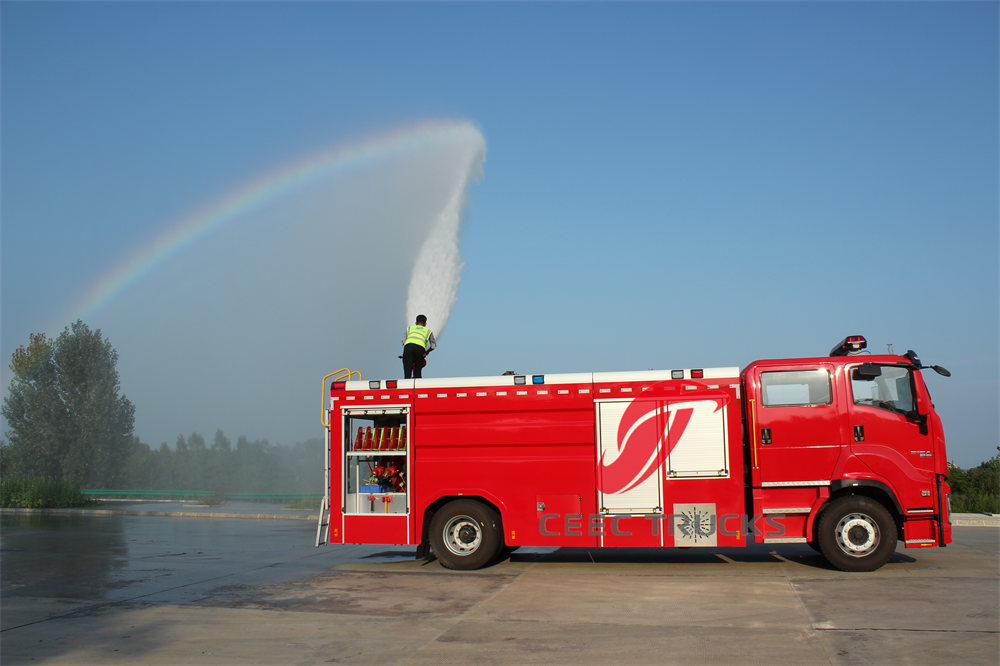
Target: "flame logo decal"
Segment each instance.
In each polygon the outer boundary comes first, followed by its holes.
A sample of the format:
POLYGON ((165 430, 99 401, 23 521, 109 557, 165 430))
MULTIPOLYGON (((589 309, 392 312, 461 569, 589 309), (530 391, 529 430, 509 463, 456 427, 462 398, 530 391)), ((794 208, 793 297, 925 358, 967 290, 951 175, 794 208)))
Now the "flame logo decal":
POLYGON ((617 457, 608 463, 608 450, 603 453, 598 464, 598 485, 601 492, 611 494, 626 492, 641 484, 661 468, 667 457, 680 440, 694 413, 694 407, 682 407, 671 411, 665 402, 683 397, 686 402, 696 401, 715 402, 717 412, 728 402, 728 396, 724 391, 710 390, 702 383, 689 381, 671 381, 658 383, 646 389, 629 404, 621 418, 617 433, 617 457), (699 388, 696 395, 681 396, 687 386, 699 388))

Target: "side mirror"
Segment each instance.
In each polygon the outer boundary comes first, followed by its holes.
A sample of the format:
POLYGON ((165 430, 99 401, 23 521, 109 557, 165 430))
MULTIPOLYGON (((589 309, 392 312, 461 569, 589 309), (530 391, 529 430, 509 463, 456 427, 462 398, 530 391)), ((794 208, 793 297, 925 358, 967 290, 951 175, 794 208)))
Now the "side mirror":
POLYGON ((882 371, 879 365, 872 363, 864 363, 854 369, 853 376, 855 379, 866 380, 870 381, 882 375, 882 371))
POLYGON ((950 377, 951 373, 946 369, 938 365, 926 366, 922 365, 919 358, 913 350, 908 350, 903 356, 909 359, 916 369, 932 369, 939 374, 946 377, 950 377))

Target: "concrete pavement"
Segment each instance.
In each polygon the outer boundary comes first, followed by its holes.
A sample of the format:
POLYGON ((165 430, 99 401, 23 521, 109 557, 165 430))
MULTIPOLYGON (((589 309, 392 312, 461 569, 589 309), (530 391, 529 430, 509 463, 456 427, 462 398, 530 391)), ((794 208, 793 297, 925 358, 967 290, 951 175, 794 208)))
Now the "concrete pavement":
POLYGON ((957 526, 954 543, 943 549, 898 550, 887 565, 873 573, 849 574, 833 570, 807 546, 795 545, 725 549, 655 550, 523 549, 501 564, 477 572, 452 572, 435 563, 414 560, 412 548, 368 546, 311 547, 315 527, 307 522, 258 520, 176 520, 155 516, 16 516, 4 515, 2 637, 4 663, 285 664, 327 662, 372 663, 760 663, 777 664, 832 663, 995 664, 1000 653, 998 558, 1000 530, 957 526))

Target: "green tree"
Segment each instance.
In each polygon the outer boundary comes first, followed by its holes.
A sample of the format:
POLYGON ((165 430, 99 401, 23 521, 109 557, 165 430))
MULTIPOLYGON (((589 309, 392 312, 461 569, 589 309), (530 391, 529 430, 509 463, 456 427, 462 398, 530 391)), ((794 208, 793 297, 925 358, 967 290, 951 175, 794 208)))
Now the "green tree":
POLYGON ((231 442, 221 429, 217 429, 212 447, 215 450, 227 454, 231 452, 232 448, 231 442))
POLYGON ((9 424, 3 458, 5 476, 17 475, 59 478, 61 473, 60 451, 63 434, 60 429, 65 419, 65 409, 52 397, 57 395, 57 374, 53 359, 54 343, 43 333, 30 333, 28 344, 20 346, 13 354, 9 365, 12 375, 9 394, 4 400, 2 412, 9 424))
POLYGON ((952 509, 956 512, 984 512, 995 513, 1000 511, 1000 447, 997 447, 997 454, 975 467, 964 470, 950 462, 948 480, 952 492, 952 509))
POLYGON ((61 479, 86 487, 112 487, 124 480, 127 462, 133 449, 134 406, 121 392, 117 367, 118 353, 99 330, 93 331, 79 320, 68 327, 53 342, 41 333, 30 334, 29 343, 15 350, 10 363, 12 379, 1 409, 8 423, 8 443, 4 453, 5 473, 61 479))
POLYGON ((209 454, 208 470, 209 488, 214 491, 221 493, 232 491, 231 470, 232 447, 231 442, 221 429, 217 429, 209 454))

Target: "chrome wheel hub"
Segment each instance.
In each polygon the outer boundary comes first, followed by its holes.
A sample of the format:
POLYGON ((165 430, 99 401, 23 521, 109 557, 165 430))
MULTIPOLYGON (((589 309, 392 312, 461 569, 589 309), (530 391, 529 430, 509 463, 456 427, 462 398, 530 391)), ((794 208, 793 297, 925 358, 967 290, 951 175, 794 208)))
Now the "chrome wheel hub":
POLYGON ((483 535, 479 524, 471 517, 464 515, 452 517, 445 525, 443 531, 443 540, 446 547, 452 554, 463 556, 476 552, 482 543, 483 535))
POLYGON ((879 530, 875 521, 867 515, 859 513, 853 513, 845 516, 838 522, 836 529, 836 537, 839 548, 845 553, 854 557, 862 557, 871 553, 878 546, 880 539, 879 530))

